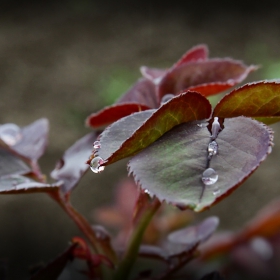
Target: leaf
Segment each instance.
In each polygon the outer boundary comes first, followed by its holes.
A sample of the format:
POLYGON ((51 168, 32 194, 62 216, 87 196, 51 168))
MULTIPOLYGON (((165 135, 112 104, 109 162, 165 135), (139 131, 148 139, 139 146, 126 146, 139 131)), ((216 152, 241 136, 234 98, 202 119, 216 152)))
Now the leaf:
POLYGON ((18 174, 18 175, 22 174, 26 174, 32 171, 31 170, 20 158, 19 158, 14 155, 9 151, 0 148, 0 178, 7 175, 11 175, 18 174))
POLYGON ((68 262, 73 259, 72 255, 74 250, 77 245, 77 244, 74 243, 63 253, 55 259, 49 263, 43 268, 30 278, 30 280, 43 280, 58 279, 59 276, 65 267, 68 262))
POLYGON ((149 110, 131 115, 120 120, 114 123, 101 134, 100 139, 101 148, 95 153, 107 162, 103 165, 107 165, 124 158, 132 155, 148 146, 169 130, 180 123, 201 119, 208 119, 211 113, 211 106, 208 100, 199 94, 194 92, 186 92, 172 99, 164 104, 157 110, 149 110))
POLYGON ((48 119, 43 118, 34 122, 27 126, 20 128, 13 124, 8 124, 0 126, 0 137, 2 141, 2 145, 9 148, 9 149, 28 160, 33 160, 37 161, 43 154, 47 145, 47 139, 49 128, 48 119))
POLYGON ((169 70, 165 69, 150 68, 145 66, 140 67, 140 71, 144 77, 150 80, 156 84, 158 84, 161 79, 167 72, 172 70, 173 69, 186 63, 202 60, 207 60, 208 56, 208 49, 206 45, 198 45, 192 48, 183 55, 169 70))
POLYGON ((219 225, 219 218, 214 216, 207 218, 201 222, 197 225, 191 226, 175 231, 168 235, 169 246, 171 255, 177 255, 192 249, 196 245, 207 240, 213 233, 219 225))
POLYGON ((218 145, 218 154, 211 159, 210 165, 218 174, 218 181, 212 185, 205 186, 202 182, 202 174, 207 167, 207 149, 210 138, 210 133, 206 127, 207 123, 203 122, 198 123, 201 127, 197 126, 197 122, 185 123, 173 128, 159 139, 144 150, 132 158, 128 164, 130 173, 132 173, 136 182, 140 185, 142 189, 146 189, 162 201, 164 200, 181 208, 190 208, 196 211, 201 211, 217 202, 228 195, 244 181, 259 165, 266 157, 271 150, 272 140, 272 131, 263 124, 251 119, 243 117, 224 120, 224 129, 220 132, 216 141, 218 145))
POLYGON ((110 106, 106 107, 100 111, 96 113, 91 114, 86 120, 86 125, 95 128, 99 128, 97 127, 108 125, 124 117, 136 112, 143 111, 149 109, 149 107, 145 105, 143 105, 136 103, 123 103, 121 104, 117 104, 110 106))
POLYGON ((172 69, 164 76, 159 84, 158 95, 160 100, 165 94, 170 93, 177 94, 191 87, 203 84, 216 83, 231 83, 236 84, 240 82, 245 79, 250 72, 256 69, 256 66, 247 66, 240 62, 229 58, 227 59, 214 59, 203 61, 197 61, 184 64, 172 69))
POLYGON ((63 156, 57 164, 55 169, 51 173, 51 177, 57 180, 63 180, 64 184, 61 190, 65 193, 69 192, 73 189, 80 179, 88 169, 88 165, 86 163, 88 157, 92 150, 92 145, 96 138, 96 133, 89 133, 77 141, 65 152, 63 156))
POLYGON ((2 177, 0 179, 0 194, 19 194, 28 193, 43 192, 47 192, 58 191, 61 186, 62 186, 62 182, 57 182, 53 184, 46 184, 37 182, 27 177, 19 175, 10 175, 12 176, 8 176, 2 177))
POLYGON ((150 108, 154 108, 158 107, 158 102, 156 96, 155 90, 155 86, 150 80, 143 78, 141 78, 116 102, 117 104, 126 103, 135 103, 143 105, 145 105, 150 108))
POLYGON ((280 121, 280 81, 259 81, 261 82, 251 83, 247 84, 235 90, 228 94, 218 103, 213 112, 213 116, 217 116, 221 118, 230 118, 242 115, 249 117, 263 117, 260 120, 266 123, 271 123, 271 117, 275 117, 275 121, 280 121), (268 119, 264 118, 268 117, 268 119))

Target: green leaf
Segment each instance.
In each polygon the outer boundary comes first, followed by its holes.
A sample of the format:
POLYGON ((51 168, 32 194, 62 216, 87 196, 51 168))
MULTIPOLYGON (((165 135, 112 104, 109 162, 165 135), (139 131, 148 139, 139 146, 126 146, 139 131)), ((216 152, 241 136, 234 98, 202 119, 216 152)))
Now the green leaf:
POLYGON ((249 117, 260 118, 259 120, 267 124, 270 124, 275 122, 280 121, 280 81, 259 81, 261 82, 247 84, 233 91, 227 95, 218 103, 213 112, 213 116, 217 116, 221 118, 231 118, 239 116, 245 116, 249 117))
POLYGON ((207 148, 210 140, 210 134, 206 126, 207 122, 192 122, 182 124, 172 129, 151 145, 131 159, 128 165, 130 171, 141 188, 147 190, 161 200, 173 204, 182 209, 190 208, 196 211, 201 211, 217 202, 228 195, 244 181, 259 165, 266 157, 271 150, 272 140, 272 132, 268 127, 263 124, 251 119, 243 117, 224 120, 224 129, 220 132, 216 141, 218 145, 218 154, 212 157, 210 165, 218 174, 218 181, 212 185, 204 186, 202 179, 202 174, 208 166, 207 160, 208 154, 207 148))
POLYGON ((103 165, 107 165, 124 158, 133 155, 151 144, 165 133, 177 125, 189 121, 206 119, 210 117, 211 111, 211 106, 208 100, 200 94, 193 92, 185 92, 162 105, 158 110, 149 110, 142 112, 133 114, 114 123, 101 134, 100 141, 101 146, 95 153, 106 161, 108 161, 103 165))

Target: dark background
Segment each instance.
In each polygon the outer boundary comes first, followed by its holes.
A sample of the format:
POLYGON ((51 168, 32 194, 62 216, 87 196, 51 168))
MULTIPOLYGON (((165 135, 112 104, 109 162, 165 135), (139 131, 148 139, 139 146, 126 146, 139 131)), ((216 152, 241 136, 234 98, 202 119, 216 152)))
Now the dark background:
MULTIPOLYGON (((48 175, 65 149, 90 130, 84 126, 84 120, 91 113, 111 103, 131 85, 140 76, 139 67, 143 65, 154 67, 169 67, 188 49, 197 44, 204 43, 208 45, 210 50, 210 57, 230 57, 242 60, 248 65, 252 64, 263 65, 260 69, 248 77, 245 82, 264 79, 280 78, 280 27, 279 1, 266 1, 258 6, 255 1, 167 1, 73 1, 0 1, 0 123, 15 123, 23 127, 41 117, 47 117, 50 122, 49 145, 45 155, 40 161, 43 170, 48 175)), ((71 237, 80 233, 67 216, 50 198, 43 194, 0 196, 0 258, 7 260, 9 265, 9 279, 28 279, 28 267, 41 261, 48 261, 65 249, 71 237)), ((271 126, 276 130, 274 151, 251 178, 228 198, 204 213, 197 214, 197 219, 216 214, 221 218, 220 229, 236 229, 253 216, 258 209, 265 205, 279 194, 280 128, 278 124, 271 126)), ((109 167, 101 174, 87 173, 80 185, 73 193, 73 204, 94 224, 92 210, 102 204, 110 204, 117 179, 126 174, 126 160, 109 167)))

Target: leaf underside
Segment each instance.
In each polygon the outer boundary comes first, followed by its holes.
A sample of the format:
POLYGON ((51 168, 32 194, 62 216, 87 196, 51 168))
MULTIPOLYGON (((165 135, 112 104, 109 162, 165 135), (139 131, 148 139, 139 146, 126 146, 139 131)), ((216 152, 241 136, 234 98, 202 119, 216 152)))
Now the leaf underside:
POLYGON ((181 208, 190 208, 197 212, 201 211, 217 202, 228 195, 246 179, 259 165, 264 160, 271 149, 272 141, 272 131, 266 126, 254 120, 243 117, 225 119, 224 124, 224 129, 220 132, 216 141, 218 144, 218 154, 213 157, 210 163, 210 167, 214 169, 218 174, 218 180, 215 184, 206 186, 201 182, 202 174, 207 166, 207 149, 210 138, 210 134, 206 126, 206 122, 200 122, 201 127, 195 122, 182 124, 175 127, 151 145, 132 158, 128 164, 129 170, 133 175, 136 182, 140 185, 142 189, 146 189, 157 197, 162 201, 165 201, 181 208))
POLYGON ((271 124, 275 122, 280 121, 280 82, 272 81, 262 81, 260 82, 247 84, 233 91, 227 95, 218 103, 213 112, 213 116, 217 116, 223 118, 230 118, 239 116, 243 115, 244 116, 257 118, 261 121, 267 124, 271 124))
POLYGON ((181 123, 196 120, 209 118, 211 113, 211 106, 208 100, 200 94, 193 92, 186 92, 172 99, 164 104, 157 110, 149 110, 133 114, 114 123, 101 134, 100 141, 101 147, 97 150, 96 154, 105 160, 107 160, 106 165, 110 164, 116 161, 132 155, 148 146, 160 137, 166 132, 175 126, 181 123))

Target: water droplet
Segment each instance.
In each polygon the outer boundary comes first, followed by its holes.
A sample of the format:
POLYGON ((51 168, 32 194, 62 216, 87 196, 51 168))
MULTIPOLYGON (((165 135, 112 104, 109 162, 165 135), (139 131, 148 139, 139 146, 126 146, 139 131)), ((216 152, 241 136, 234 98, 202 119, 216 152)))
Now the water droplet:
POLYGON ((269 155, 272 151, 272 146, 269 146, 268 149, 268 153, 269 155))
POLYGON ((221 193, 221 190, 218 188, 217 188, 213 190, 213 195, 216 196, 221 193))
POLYGON ((212 131, 211 139, 214 140, 218 137, 217 136, 221 129, 220 124, 218 120, 218 117, 214 117, 214 120, 212 124, 211 133, 212 131))
POLYGON ((95 141, 93 144, 93 148, 95 149, 99 149, 101 146, 100 141, 95 141))
POLYGON ((144 193, 145 193, 149 195, 151 198, 153 195, 153 193, 146 189, 145 188, 144 193))
POLYGON ((213 141, 209 143, 208 148, 208 153, 211 158, 212 156, 217 154, 218 150, 218 145, 216 141, 213 141))
POLYGON ((13 146, 19 142, 22 138, 22 134, 20 133, 20 129, 17 125, 10 123, 8 123, 0 126, 0 137, 7 145, 12 146, 13 146))
POLYGON ((161 100, 161 104, 163 104, 170 100, 171 99, 176 95, 173 94, 167 94, 163 96, 161 100))
POLYGON ((95 173, 99 173, 105 169, 105 168, 106 167, 102 166, 100 166, 106 162, 100 157, 96 157, 91 160, 90 165, 91 170, 95 173))
POLYGON ((218 175, 216 171, 215 170, 211 168, 208 168, 203 172, 202 176, 202 180, 205 185, 211 185, 216 183, 218 179, 218 175))
POLYGON ((203 125, 201 124, 197 124, 198 127, 203 127, 203 125))

